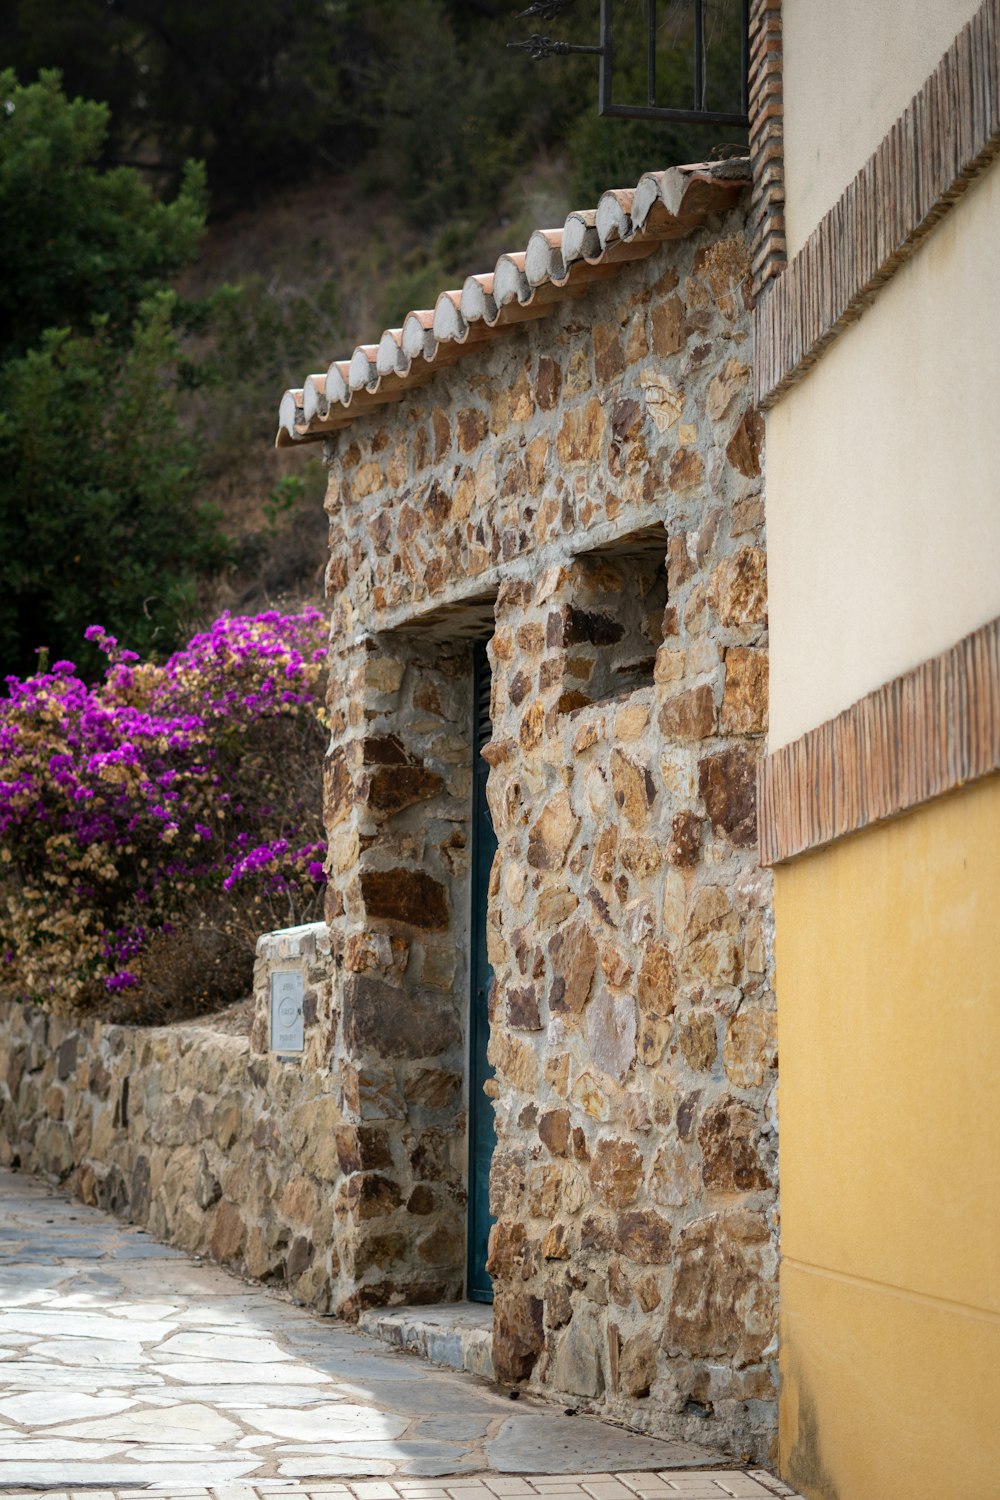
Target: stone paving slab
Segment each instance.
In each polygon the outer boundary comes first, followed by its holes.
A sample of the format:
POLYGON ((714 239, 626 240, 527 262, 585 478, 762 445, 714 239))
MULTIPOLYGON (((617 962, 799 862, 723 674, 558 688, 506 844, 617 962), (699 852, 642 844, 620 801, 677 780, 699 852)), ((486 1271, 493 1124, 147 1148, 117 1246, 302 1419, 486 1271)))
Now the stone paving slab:
POLYGON ((175 1500, 261 1500, 271 1495, 349 1500, 571 1500, 740 1500, 793 1493, 763 1472, 732 1468, 713 1450, 641 1435, 522 1396, 515 1409, 506 1391, 463 1373, 438 1368, 341 1323, 322 1318, 164 1245, 38 1181, 0 1170, 0 1496, 5 1500, 44 1493, 52 1500, 125 1500, 157 1494, 175 1500))

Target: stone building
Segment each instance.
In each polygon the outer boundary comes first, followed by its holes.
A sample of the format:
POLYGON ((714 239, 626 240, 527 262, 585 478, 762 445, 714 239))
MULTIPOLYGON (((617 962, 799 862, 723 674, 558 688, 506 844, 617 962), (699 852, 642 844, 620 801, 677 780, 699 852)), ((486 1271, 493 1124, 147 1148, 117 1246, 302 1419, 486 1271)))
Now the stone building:
MULTIPOLYGON (((492 1356, 496 1376, 591 1405, 640 1428, 722 1442, 736 1451, 766 1455, 774 1426, 776 1243, 775 1047, 768 878, 756 865, 755 765, 766 723, 767 617, 759 419, 751 403, 746 163, 654 173, 515 253, 283 399, 280 443, 324 441, 328 467, 331 745, 325 768, 330 982, 308 997, 304 1067, 326 1078, 324 1107, 309 1130, 336 1142, 333 1229, 309 1270, 332 1310, 351 1315, 374 1306, 494 1297, 492 1356)), ((261 961, 260 982, 296 961, 278 935, 261 961)), ((267 1048, 263 1012, 254 1044, 267 1048)))

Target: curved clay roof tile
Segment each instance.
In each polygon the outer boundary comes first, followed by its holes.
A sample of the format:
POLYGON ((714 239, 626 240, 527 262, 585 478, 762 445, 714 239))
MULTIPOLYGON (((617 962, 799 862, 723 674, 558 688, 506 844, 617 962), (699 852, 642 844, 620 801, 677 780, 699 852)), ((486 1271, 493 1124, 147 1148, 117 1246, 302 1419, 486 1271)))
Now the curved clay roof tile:
POLYGON ((425 383, 435 371, 525 320, 542 316, 552 303, 581 294, 590 282, 613 274, 618 263, 651 253, 658 242, 688 234, 709 215, 731 208, 750 179, 749 161, 739 159, 645 173, 634 188, 615 189, 603 194, 596 209, 571 212, 562 229, 534 231, 525 250, 501 255, 492 272, 468 277, 460 290, 443 291, 433 309, 408 312, 401 329, 385 329, 377 345, 360 345, 348 360, 333 361, 325 375, 309 375, 302 390, 285 391, 279 410, 279 445, 320 438, 351 420, 354 413, 402 398, 407 390, 425 383))

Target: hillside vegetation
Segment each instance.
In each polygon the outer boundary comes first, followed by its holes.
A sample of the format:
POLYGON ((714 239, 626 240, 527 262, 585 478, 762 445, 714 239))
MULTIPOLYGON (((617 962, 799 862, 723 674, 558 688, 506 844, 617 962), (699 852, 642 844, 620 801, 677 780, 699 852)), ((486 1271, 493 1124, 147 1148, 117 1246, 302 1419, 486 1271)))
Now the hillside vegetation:
MULTIPOLYGON (((0 45, 13 70, 3 76, 0 122, 0 265, 11 291, 0 313, 0 549, 4 558, 0 644, 7 669, 31 671, 39 646, 97 672, 99 661, 78 654, 83 628, 97 620, 130 644, 163 656, 223 607, 243 612, 319 598, 324 548, 321 466, 315 452, 278 455, 272 446, 279 393, 470 273, 490 267, 498 253, 650 168, 709 155, 721 133, 597 117, 595 61, 566 58, 534 64, 504 44, 530 27, 498 0, 322 0, 310 5, 183 0, 15 0, 0 14, 0 45)), ((581 0, 545 30, 593 41, 598 0, 581 0)), ((682 88, 686 59, 666 34, 660 68, 682 88)))

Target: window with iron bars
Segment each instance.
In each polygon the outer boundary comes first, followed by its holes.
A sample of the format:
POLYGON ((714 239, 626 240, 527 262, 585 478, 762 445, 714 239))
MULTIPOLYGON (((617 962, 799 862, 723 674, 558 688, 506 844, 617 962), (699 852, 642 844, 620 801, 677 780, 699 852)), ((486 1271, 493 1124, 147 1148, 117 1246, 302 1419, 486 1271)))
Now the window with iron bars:
MULTIPOLYGON (((750 0, 599 0, 597 43, 569 40, 537 32, 507 45, 537 59, 574 54, 594 55, 599 59, 599 113, 604 116, 746 127, 748 115, 748 37, 750 0)), ((539 23, 594 20, 595 0, 534 0, 516 19, 539 23)))

